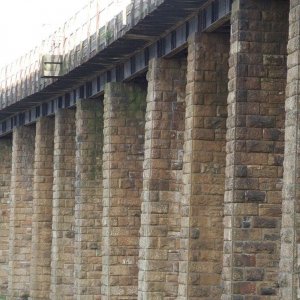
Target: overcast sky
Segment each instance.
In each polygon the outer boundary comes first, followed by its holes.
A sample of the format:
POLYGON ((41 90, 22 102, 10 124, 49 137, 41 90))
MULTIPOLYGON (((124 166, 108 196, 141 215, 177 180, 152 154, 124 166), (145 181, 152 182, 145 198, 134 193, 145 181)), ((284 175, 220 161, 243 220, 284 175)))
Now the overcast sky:
POLYGON ((0 35, 1 43, 0 52, 0 68, 32 49, 46 36, 84 6, 84 5, 90 1, 87 0, 0 0, 0 35))

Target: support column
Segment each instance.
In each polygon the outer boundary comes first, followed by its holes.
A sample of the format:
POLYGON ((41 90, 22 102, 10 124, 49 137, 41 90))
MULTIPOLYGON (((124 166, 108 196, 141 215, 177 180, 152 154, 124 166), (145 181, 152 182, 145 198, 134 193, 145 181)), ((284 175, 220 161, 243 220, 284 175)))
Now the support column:
POLYGON ((133 85, 117 83, 111 83, 106 86, 104 104, 104 133, 103 168, 103 252, 102 263, 103 267, 101 299, 137 299, 138 266, 138 238, 139 234, 141 202, 140 197, 142 189, 142 173, 144 138, 144 122, 145 92, 133 85))
POLYGON ((99 100, 79 100, 76 105, 76 167, 75 220, 75 299, 99 299, 101 291, 101 269, 102 271, 101 256, 102 222, 102 196, 103 192, 102 185, 102 160, 103 138, 103 103, 99 100))
POLYGON ((223 252, 223 207, 225 176, 226 154, 225 148, 226 144, 227 87, 229 45, 229 34, 198 34, 190 38, 188 50, 188 65, 186 97, 185 134, 183 172, 184 191, 181 211, 182 237, 181 244, 183 260, 180 265, 180 278, 179 299, 221 299, 221 276, 223 252))
POLYGON ((52 242, 51 273, 51 290, 50 299, 60 299, 69 300, 74 299, 74 246, 75 234, 74 229, 75 223, 74 219, 75 199, 75 189, 74 185, 75 181, 75 137, 76 133, 75 120, 75 110, 61 109, 56 113, 55 118, 54 147, 54 162, 53 195, 52 242))
POLYGON ((145 152, 143 180, 142 212, 140 236, 139 277, 139 299, 176 299, 178 291, 178 277, 180 254, 180 237, 181 227, 180 204, 182 200, 182 168, 184 133, 185 98, 186 76, 186 59, 174 60, 155 59, 150 62, 148 74, 148 86, 145 134, 145 152))
POLYGON ((33 180, 35 137, 35 127, 24 127, 15 128, 13 132, 12 161, 11 194, 10 217, 9 254, 9 299, 17 299, 29 297, 30 287, 30 271, 31 251, 32 229, 32 218, 33 180))
POLYGON ((0 162, 1 160, 0 169, 0 242, 0 299, 8 296, 8 284, 9 262, 9 217, 10 213, 9 200, 10 195, 11 173, 11 165, 12 161, 11 156, 12 146, 12 142, 10 138, 5 139, 0 139, 0 162))
POLYGON ((284 127, 284 92, 286 84, 286 47, 288 23, 288 1, 280 0, 261 1, 253 0, 237 0, 233 2, 230 58, 227 132, 226 183, 224 218, 224 254, 223 275, 224 293, 222 299, 242 299, 272 297, 277 300, 278 294, 278 279, 280 246, 282 171, 283 153, 284 145, 283 141, 284 127))
POLYGON ((36 124, 35 157, 34 165, 33 200, 32 231, 32 247, 30 283, 30 295, 32 299, 49 299, 50 292, 51 272, 51 252, 52 230, 52 223, 53 189, 53 162, 54 140, 54 119, 43 117, 38 120, 36 124))
POLYGON ((300 111, 300 34, 300 2, 297 0, 291 0, 290 3, 288 54, 287 64, 288 68, 287 77, 286 100, 285 107, 286 112, 285 131, 284 175, 283 180, 282 230, 281 231, 281 254, 279 280, 280 288, 280 299, 289 299, 294 300, 299 299, 300 291, 299 277, 300 261, 300 204, 300 199, 299 156, 300 142, 299 133, 300 119, 299 115, 300 111))

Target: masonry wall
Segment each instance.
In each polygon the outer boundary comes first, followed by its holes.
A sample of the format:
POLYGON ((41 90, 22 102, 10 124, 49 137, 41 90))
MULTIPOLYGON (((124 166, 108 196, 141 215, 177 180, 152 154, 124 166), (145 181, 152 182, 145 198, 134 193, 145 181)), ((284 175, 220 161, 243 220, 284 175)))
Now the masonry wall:
POLYGON ((75 146, 75 137, 76 133, 75 118, 75 110, 60 109, 55 116, 54 149, 53 180, 52 240, 51 257, 51 288, 50 299, 74 299, 74 259, 75 219, 74 215, 75 203, 75 146))
POLYGON ((74 284, 75 294, 74 298, 79 299, 100 299, 102 260, 101 252, 102 248, 102 166, 103 132, 103 103, 99 100, 78 100, 76 108, 76 170, 75 193, 75 247, 74 272, 75 280, 74 284))
POLYGON ((32 220, 33 184, 35 137, 35 126, 21 127, 14 129, 13 133, 12 154, 12 165, 10 195, 11 199, 10 208, 9 239, 9 259, 8 294, 12 299, 16 299, 29 296, 30 290, 30 270, 31 252, 32 230, 32 220))
POLYGON ((282 193, 282 185, 284 138, 284 109, 286 78, 286 46, 288 26, 287 20, 288 6, 288 1, 272 1, 240 0, 233 2, 230 59, 227 131, 226 160, 226 172, 224 222, 225 227, 224 236, 224 260, 223 275, 224 293, 221 299, 246 299, 250 297, 278 299, 278 280, 280 249, 280 238, 282 193))
POLYGON ((145 92, 135 85, 116 83, 111 83, 106 86, 104 102, 104 137, 103 160, 103 223, 102 258, 102 266, 103 272, 102 276, 101 299, 136 299, 138 286, 138 261, 141 202, 140 197, 142 189, 142 166, 144 155, 143 149, 144 145, 145 103, 145 92))
POLYGON ((183 168, 183 182, 184 186, 181 211, 181 250, 182 260, 180 264, 179 299, 220 299, 221 293, 221 276, 223 252, 223 203, 224 197, 226 153, 225 146, 227 107, 227 84, 229 45, 229 34, 203 34, 190 37, 188 52, 188 65, 186 95, 185 134, 183 168))
POLYGON ((178 275, 180 256, 180 236, 181 232, 180 213, 180 208, 182 189, 182 162, 183 156, 185 97, 186 75, 186 59, 172 59, 168 60, 160 59, 150 61, 149 70, 147 75, 148 86, 145 134, 145 157, 143 167, 142 213, 140 234, 139 275, 139 299, 174 299, 178 292, 178 275))
POLYGON ((8 287, 9 259, 9 224, 10 206, 9 199, 10 193, 11 171, 11 160, 12 142, 10 138, 5 139, 0 139, 0 159, 1 163, 0 168, 0 298, 6 296, 8 287))
POLYGON ((300 5, 299 1, 290 0, 290 10, 289 19, 290 23, 289 30, 288 53, 287 66, 288 67, 285 109, 286 110, 285 131, 284 175, 282 214, 281 245, 281 254, 279 280, 280 290, 279 299, 297 299, 299 296, 299 274, 297 270, 299 270, 299 243, 300 231, 299 222, 300 218, 299 203, 299 142, 299 97, 300 85, 299 87, 300 65, 299 55, 300 47, 299 39, 300 17, 300 5))
POLYGON ((33 192, 32 230, 31 258, 30 281, 30 296, 34 299, 49 299, 50 288, 51 262, 52 223, 53 189, 53 162, 54 140, 54 119, 45 117, 38 120, 36 124, 35 152, 34 165, 33 192))

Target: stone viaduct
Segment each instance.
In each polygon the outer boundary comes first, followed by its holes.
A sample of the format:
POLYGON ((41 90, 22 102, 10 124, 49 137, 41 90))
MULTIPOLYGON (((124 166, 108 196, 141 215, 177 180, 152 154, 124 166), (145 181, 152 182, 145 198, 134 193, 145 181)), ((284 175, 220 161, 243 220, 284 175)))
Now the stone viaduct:
POLYGON ((1 72, 0 132, 0 299, 76 299, 205 300, 293 300, 300 299, 299 279, 300 265, 300 0, 134 0, 120 13, 104 25, 99 26, 99 1, 93 0, 89 7, 89 21, 78 29, 69 22, 62 30, 67 33, 61 41, 59 30, 51 42, 52 47, 47 54, 36 49, 13 65, 8 66, 1 72), (78 43, 79 30, 86 35, 78 43))

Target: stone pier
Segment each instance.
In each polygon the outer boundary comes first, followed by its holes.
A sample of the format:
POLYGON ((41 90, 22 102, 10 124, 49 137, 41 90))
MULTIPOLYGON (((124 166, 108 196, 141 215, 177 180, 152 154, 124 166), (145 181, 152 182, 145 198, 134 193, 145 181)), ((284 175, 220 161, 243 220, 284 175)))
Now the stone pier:
POLYGON ((178 289, 178 276, 180 256, 180 239, 181 227, 180 213, 182 182, 182 168, 184 133, 184 126, 186 71, 186 59, 170 60, 159 59, 151 61, 147 76, 148 87, 145 133, 145 157, 143 167, 142 217, 141 216, 139 267, 139 299, 175 299, 178 289))
POLYGON ((180 266, 179 299, 219 299, 221 294, 221 276, 223 252, 223 206, 225 175, 225 146, 227 107, 227 76, 228 70, 229 36, 225 34, 199 34, 189 39, 186 97, 185 134, 183 168, 183 181, 184 185, 181 212, 181 241, 182 261, 180 266))
POLYGON ((8 294, 10 299, 17 299, 29 297, 30 293, 30 273, 31 251, 32 237, 33 189, 35 134, 35 126, 21 127, 14 130, 13 134, 12 155, 12 168, 11 175, 10 202, 9 245, 9 263, 8 286, 8 294))
POLYGON ((40 119, 36 125, 35 151, 34 168, 33 191, 32 233, 32 247, 31 258, 30 281, 31 299, 45 299, 49 298, 50 287, 51 263, 52 222, 53 190, 53 162, 54 140, 54 119, 45 117, 40 119))
POLYGON ((275 0, 269 1, 245 0, 238 0, 233 2, 231 31, 231 43, 229 65, 229 83, 226 158, 226 176, 224 206, 224 254, 223 277, 224 292, 221 299, 252 299, 250 297, 278 299, 278 280, 280 249, 280 236, 281 218, 283 161, 284 143, 284 109, 286 78, 286 48, 288 29, 288 2, 275 0))
POLYGON ((9 224, 10 208, 9 197, 10 193, 11 173, 12 146, 12 142, 10 138, 0 139, 0 158, 1 162, 0 169, 0 242, 1 240, 0 247, 0 293, 1 297, 8 296, 8 285, 9 263, 9 224))
POLYGON ((102 258, 102 282, 101 299, 136 299, 138 287, 138 265, 139 237, 141 206, 140 196, 142 191, 142 173, 144 138, 145 93, 138 86, 119 83, 112 83, 107 85, 105 92, 104 107, 104 136, 103 159, 103 223, 102 258))
POLYGON ((74 260, 75 292, 74 298, 79 299, 99 299, 101 283, 102 258, 101 254, 102 244, 102 167, 103 131, 103 103, 99 100, 80 100, 77 102, 76 115, 76 170, 75 193, 75 256, 74 260))
POLYGON ((60 299, 69 300, 74 299, 74 252, 75 230, 75 218, 74 214, 75 208, 75 140, 76 133, 75 118, 75 110, 61 109, 55 116, 53 171, 53 189, 52 232, 51 267, 51 286, 50 299, 60 299))

